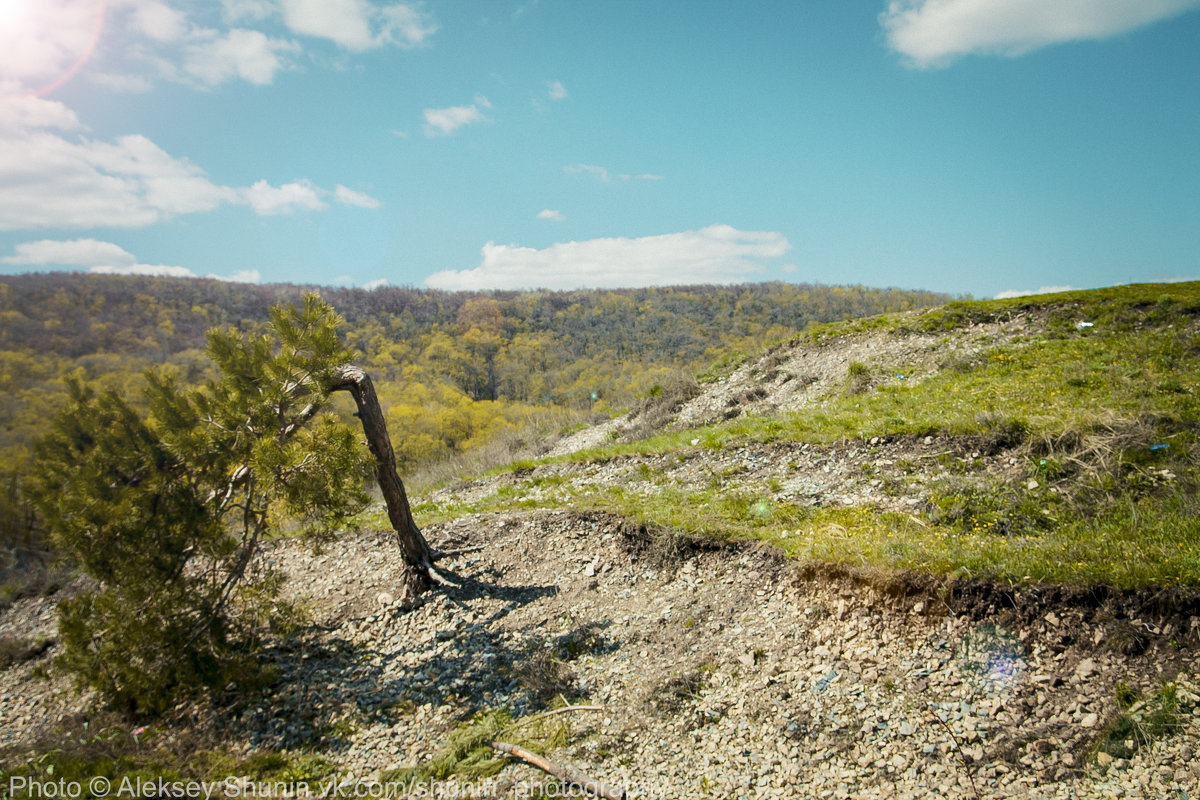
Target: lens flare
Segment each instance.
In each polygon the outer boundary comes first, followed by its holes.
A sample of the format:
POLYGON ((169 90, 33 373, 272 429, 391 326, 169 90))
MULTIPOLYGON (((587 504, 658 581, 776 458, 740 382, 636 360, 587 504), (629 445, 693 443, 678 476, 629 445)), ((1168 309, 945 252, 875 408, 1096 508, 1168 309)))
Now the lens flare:
POLYGON ((1001 626, 990 624, 982 624, 972 629, 960 643, 955 656, 955 666, 964 680, 974 684, 976 688, 986 693, 1004 692, 1017 688, 1027 669, 1023 645, 1016 635, 1001 626))
POLYGON ((0 4, 0 31, 11 31, 20 27, 28 17, 31 4, 31 0, 3 0, 0 4))
POLYGON ((85 10, 89 3, 80 3, 80 9, 86 13, 73 27, 64 6, 56 6, 36 0, 0 0, 0 35, 4 41, 20 43, 16 51, 0 56, 0 74, 21 75, 26 72, 24 85, 0 99, 16 100, 47 95, 57 90, 73 78, 94 53, 104 27, 106 0, 95 0, 89 14, 85 10), (55 76, 51 80, 34 88, 28 88, 29 74, 38 73, 43 76, 49 72, 55 76), (59 60, 72 59, 67 68, 40 69, 42 62, 59 60), (71 44, 83 38, 82 46, 71 44), (2 63, 5 58, 15 60, 7 64, 2 63))

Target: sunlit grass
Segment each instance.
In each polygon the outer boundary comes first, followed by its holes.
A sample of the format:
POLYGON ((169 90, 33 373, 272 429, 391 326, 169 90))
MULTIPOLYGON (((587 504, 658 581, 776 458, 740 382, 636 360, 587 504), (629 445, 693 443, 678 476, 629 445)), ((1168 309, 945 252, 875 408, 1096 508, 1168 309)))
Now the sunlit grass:
POLYGON ((865 393, 836 392, 801 412, 772 417, 742 417, 689 430, 664 432, 632 443, 617 443, 549 460, 528 460, 509 467, 513 479, 476 503, 421 504, 414 510, 424 522, 515 508, 569 508, 617 511, 652 526, 723 540, 765 540, 798 561, 1002 581, 1133 586, 1200 585, 1200 501, 1196 501, 1196 442, 1200 429, 1200 338, 1195 321, 1200 312, 1200 283, 1120 288, 1042 298, 955 304, 915 317, 892 316, 822 328, 811 341, 878 331, 905 336, 904 326, 941 331, 1010 314, 1040 312, 1040 322, 1017 340, 968 354, 948 351, 939 371, 923 380, 891 379, 865 393), (625 457, 727 449, 753 442, 806 442, 821 445, 847 439, 932 435, 955 437, 1007 437, 1004 446, 1019 450, 1027 476, 1012 484, 995 477, 922 486, 931 501, 908 514, 882 513, 866 508, 814 508, 780 500, 772 489, 680 488, 647 468, 625 485, 574 484, 537 475, 536 466, 558 462, 597 464, 625 457), (1039 479, 1040 490, 1026 489, 1026 477, 1039 479), (1049 482, 1062 485, 1061 493, 1048 493, 1049 482))
MULTIPOLYGON (((1196 348, 1200 342, 1179 343, 1176 337, 1142 333, 1119 336, 1055 340, 998 348, 987 354, 981 364, 966 371, 944 371, 918 384, 892 382, 865 396, 836 398, 809 413, 794 414, 776 428, 778 438, 812 441, 830 441, 846 437, 936 433, 963 434, 986 432, 986 419, 999 415, 1022 420, 1036 433, 1052 435, 1094 424, 1147 415, 1176 420, 1197 418, 1196 394, 1181 389, 1200 380, 1200 360, 1196 356, 1173 358, 1170 352, 1196 348)), ((762 422, 763 433, 771 433, 770 421, 762 422)))
POLYGON ((1021 583, 1105 584, 1126 587, 1153 585, 1200 585, 1200 526, 1194 516, 1169 515, 1134 525, 1129 515, 1118 512, 1097 520, 1071 523, 1035 535, 1000 536, 984 532, 962 532, 951 527, 922 524, 916 517, 872 513, 859 509, 819 512, 808 527, 784 538, 777 534, 769 535, 789 556, 807 561, 896 570, 918 570, 944 576, 1021 583))
POLYGON ((916 332, 924 333, 950 331, 972 324, 993 322, 1028 313, 1042 313, 1048 308, 1052 311, 1051 332, 1067 331, 1077 322, 1090 322, 1101 329, 1122 330, 1141 324, 1170 323, 1173 316, 1195 316, 1200 309, 1200 282, 1168 284, 1134 284, 1094 290, 1076 290, 1052 294, 983 301, 954 301, 916 315, 885 314, 872 317, 812 325, 806 331, 804 337, 808 342, 819 343, 840 337, 880 331, 901 334, 916 332))
POLYGON ((1106 511, 1089 518, 1076 518, 1022 534, 998 534, 986 527, 931 523, 920 514, 881 512, 863 508, 816 508, 774 500, 769 492, 718 489, 690 490, 661 485, 648 492, 633 486, 594 487, 580 492, 562 486, 560 492, 531 499, 532 487, 526 482, 519 482, 476 502, 418 508, 418 516, 431 523, 476 513, 535 508, 615 512, 648 525, 679 533, 726 541, 766 540, 796 561, 875 571, 920 571, 942 576, 1019 583, 1103 584, 1123 587, 1183 585, 1200 587, 1200 504, 1189 487, 1159 499, 1118 498, 1106 511))
POLYGON ((611 444, 554 460, 597 461, 630 454, 647 455, 670 453, 693 445, 718 450, 740 441, 790 441, 820 443, 879 436, 944 434, 963 435, 987 433, 997 419, 1015 420, 1035 435, 1050 436, 1141 418, 1186 425, 1200 418, 1200 400, 1194 388, 1200 385, 1200 335, 1149 330, 1124 334, 1082 334, 1069 339, 1056 339, 997 347, 958 369, 947 369, 921 382, 894 380, 867 394, 836 396, 801 412, 772 417, 745 417, 685 431, 671 431, 631 443, 611 444))

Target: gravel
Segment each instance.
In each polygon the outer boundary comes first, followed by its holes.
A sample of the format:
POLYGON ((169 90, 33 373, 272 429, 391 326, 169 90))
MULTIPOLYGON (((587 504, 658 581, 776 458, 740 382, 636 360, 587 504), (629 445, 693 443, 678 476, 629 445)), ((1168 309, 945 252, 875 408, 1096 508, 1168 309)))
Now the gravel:
MULTIPOLYGON (((1184 798, 1200 794, 1200 711, 1195 660, 1200 620, 1133 619, 1149 644, 1134 656, 1111 644, 1111 622, 1093 609, 1062 605, 1033 616, 997 608, 949 609, 934 593, 905 595, 866 581, 826 576, 806 579, 767 548, 658 541, 614 515, 542 511, 469 516, 425 531, 430 538, 482 546, 444 564, 462 587, 427 593, 408 611, 394 600, 399 558, 387 532, 347 534, 325 554, 313 555, 291 541, 273 541, 262 556, 287 575, 291 598, 306 604, 318 625, 290 640, 277 640, 262 654, 278 668, 281 680, 264 696, 242 698, 233 687, 213 704, 193 709, 190 724, 214 726, 241 747, 315 750, 338 764, 341 778, 364 778, 422 762, 439 751, 449 732, 480 710, 504 707, 519 716, 543 710, 554 690, 603 709, 569 714, 571 741, 552 757, 629 790, 633 797, 1107 797, 1184 798), (1129 760, 1096 755, 1096 742, 1119 710, 1113 695, 1119 681, 1142 693, 1154 692, 1166 678, 1175 680, 1186 718, 1174 735, 1138 749, 1129 760)), ((88 704, 60 677, 45 677, 48 656, 0 672, 0 746, 15 743, 88 704)), ((47 599, 23 600, 0 617, 0 635, 53 635, 53 607, 47 599)), ((535 780, 533 770, 511 766, 504 774, 535 780)))

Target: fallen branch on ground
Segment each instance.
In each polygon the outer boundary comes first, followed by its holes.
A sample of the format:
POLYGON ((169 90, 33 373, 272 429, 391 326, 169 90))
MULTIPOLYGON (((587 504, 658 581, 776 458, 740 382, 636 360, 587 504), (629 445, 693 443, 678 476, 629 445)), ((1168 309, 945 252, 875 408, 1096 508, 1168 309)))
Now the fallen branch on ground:
POLYGON ((523 761, 563 781, 579 787, 596 796, 612 800, 627 800, 627 795, 624 790, 593 779, 576 769, 565 765, 558 765, 522 747, 492 740, 485 740, 484 743, 493 748, 523 761))

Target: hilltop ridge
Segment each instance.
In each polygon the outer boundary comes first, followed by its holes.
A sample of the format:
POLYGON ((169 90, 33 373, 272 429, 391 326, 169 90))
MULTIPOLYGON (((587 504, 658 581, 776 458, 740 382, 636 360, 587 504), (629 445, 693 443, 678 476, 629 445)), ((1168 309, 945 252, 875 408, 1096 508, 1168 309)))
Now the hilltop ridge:
MULTIPOLYGON (((791 553, 841 563, 857 560, 886 569, 929 569, 1001 580, 1196 586, 1200 581, 1200 554, 1192 493, 1197 481, 1196 439, 1200 417, 1200 284, 1138 286, 1019 300, 965 303, 814 328, 746 360, 727 374, 650 391, 637 409, 557 441, 547 457, 491 478, 507 487, 497 498, 550 507, 564 503, 622 510, 670 528, 719 531, 721 536, 769 539, 791 553), (800 541, 781 542, 777 528, 808 531, 800 541), (823 536, 825 531, 850 531, 844 543, 823 536), (739 460, 734 452, 758 453, 739 460), (588 470, 604 475, 586 481, 588 470)), ((478 485, 460 503, 473 511, 493 507, 478 485)), ((438 496, 442 506, 453 508, 459 496, 449 489, 438 496)))
MULTIPOLYGON (((549 755, 644 797, 1030 797, 1189 796, 1200 787, 1200 515, 1197 511, 1200 356, 1200 284, 1173 284, 941 306, 814 327, 753 353, 731 354, 698 376, 653 384, 630 412, 541 442, 542 455, 413 494, 414 515, 438 545, 479 547, 446 563, 459 587, 428 594, 409 607, 392 593, 396 562, 382 513, 370 511, 326 553, 309 553, 292 540, 275 540, 262 558, 286 575, 289 597, 310 610, 312 627, 273 637, 264 653, 281 677, 272 687, 238 689, 178 709, 140 744, 118 731, 73 770, 123 757, 126 770, 176 770, 214 780, 223 771, 254 781, 333 775, 350 786, 453 774, 472 781, 501 766, 469 741, 527 725, 549 755), (543 715, 565 703, 599 710, 543 715)), ((102 718, 47 669, 54 635, 51 598, 26 598, 0 616, 0 635, 44 635, 52 644, 0 672, 0 707, 12 762, 37 775, 39 753, 77 751, 82 721, 102 718)), ((510 764, 491 787, 500 793, 549 791, 542 775, 510 764)))

